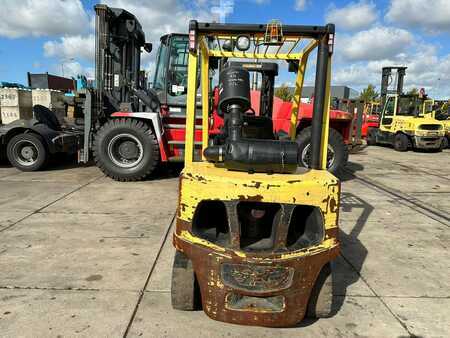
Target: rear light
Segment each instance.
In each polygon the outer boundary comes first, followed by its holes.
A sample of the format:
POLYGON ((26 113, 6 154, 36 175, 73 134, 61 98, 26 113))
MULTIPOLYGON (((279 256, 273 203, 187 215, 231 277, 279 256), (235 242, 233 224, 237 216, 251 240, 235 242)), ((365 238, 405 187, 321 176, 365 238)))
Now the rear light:
POLYGON ((334 34, 332 33, 330 33, 328 38, 329 52, 331 54, 333 53, 334 45, 334 34))
POLYGON ((194 30, 190 30, 189 33, 189 48, 190 52, 195 52, 196 50, 196 31, 194 30))

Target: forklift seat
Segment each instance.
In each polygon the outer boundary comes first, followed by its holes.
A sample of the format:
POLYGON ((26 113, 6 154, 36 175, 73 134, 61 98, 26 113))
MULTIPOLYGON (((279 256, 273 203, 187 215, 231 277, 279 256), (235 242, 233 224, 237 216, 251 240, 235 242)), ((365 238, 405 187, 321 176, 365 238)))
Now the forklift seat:
POLYGON ((61 130, 61 126, 59 121, 53 111, 46 107, 41 105, 34 105, 33 108, 33 113, 36 120, 41 123, 46 125, 50 128, 56 131, 60 131, 61 130))

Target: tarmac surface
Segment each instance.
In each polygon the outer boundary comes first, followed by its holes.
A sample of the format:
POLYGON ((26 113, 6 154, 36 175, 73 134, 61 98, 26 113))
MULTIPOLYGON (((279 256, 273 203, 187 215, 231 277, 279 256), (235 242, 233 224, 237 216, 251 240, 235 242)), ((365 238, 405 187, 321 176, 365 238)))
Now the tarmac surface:
POLYGON ((350 163, 343 182, 340 218, 342 255, 337 259, 334 290, 334 315, 329 319, 305 320, 297 328, 277 329, 232 325, 211 320, 202 311, 184 312, 172 310, 170 303, 170 287, 172 263, 174 252, 171 241, 172 226, 178 197, 176 172, 144 182, 120 183, 103 176, 95 166, 55 165, 45 172, 23 173, 7 165, 0 165, 0 337, 245 337, 343 337, 356 336, 379 337, 450 337, 450 149, 440 153, 397 152, 386 147, 371 147, 350 156, 350 163))

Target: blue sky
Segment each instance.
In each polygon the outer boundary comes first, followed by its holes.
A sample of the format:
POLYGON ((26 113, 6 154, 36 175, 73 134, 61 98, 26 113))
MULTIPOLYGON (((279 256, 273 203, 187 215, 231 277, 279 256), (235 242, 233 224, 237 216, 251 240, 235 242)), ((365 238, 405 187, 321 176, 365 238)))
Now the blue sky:
MULTIPOLYGON (((216 7, 227 8, 226 22, 252 22, 265 23, 272 19, 279 19, 285 24, 323 24, 330 20, 337 25, 336 51, 333 63, 333 83, 351 86, 359 91, 370 83, 379 86, 381 66, 390 65, 405 65, 409 67, 406 80, 406 87, 425 87, 431 96, 438 98, 450 97, 450 39, 450 0, 384 0, 380 1, 362 0, 349 1, 345 0, 328 1, 320 0, 120 0, 104 0, 108 5, 127 9, 139 18, 150 41, 157 45, 159 36, 170 31, 185 32, 189 18, 195 18, 205 21, 215 19, 216 7)), ((48 72, 60 75, 72 76, 81 73, 93 74, 93 7, 98 1, 84 0, 0 0, 3 9, 0 15, 0 81, 6 81, 26 83, 26 72, 48 72)), ((155 53, 144 58, 144 65, 151 72, 155 53)), ((279 82, 290 82, 286 72, 282 72, 279 82)))

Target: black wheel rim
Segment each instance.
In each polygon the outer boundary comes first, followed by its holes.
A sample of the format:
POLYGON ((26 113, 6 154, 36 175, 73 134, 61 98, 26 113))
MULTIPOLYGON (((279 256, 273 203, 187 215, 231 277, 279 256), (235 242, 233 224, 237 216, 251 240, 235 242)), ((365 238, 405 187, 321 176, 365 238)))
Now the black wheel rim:
POLYGON ((109 141, 107 149, 109 157, 114 164, 119 167, 124 168, 131 168, 136 166, 142 161, 144 154, 142 142, 138 138, 131 134, 123 133, 115 136, 109 141))
MULTIPOLYGON (((311 159, 311 145, 309 142, 304 148, 301 154, 301 164, 305 167, 309 168, 310 167, 311 159)), ((329 144, 328 143, 327 152, 327 169, 331 168, 333 166, 335 159, 336 155, 333 147, 329 144)))

